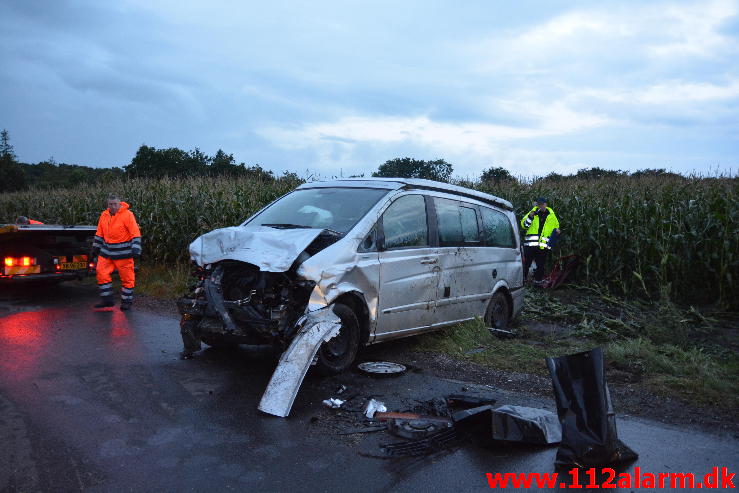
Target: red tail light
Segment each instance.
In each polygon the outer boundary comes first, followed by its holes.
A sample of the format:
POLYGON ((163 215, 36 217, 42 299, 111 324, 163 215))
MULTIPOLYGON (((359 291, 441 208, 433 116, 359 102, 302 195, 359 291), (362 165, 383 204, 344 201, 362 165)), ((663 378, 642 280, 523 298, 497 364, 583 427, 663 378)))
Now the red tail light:
POLYGON ((4 257, 4 265, 7 267, 12 267, 16 266, 21 267, 28 267, 32 266, 37 265, 36 258, 25 256, 21 257, 4 257))

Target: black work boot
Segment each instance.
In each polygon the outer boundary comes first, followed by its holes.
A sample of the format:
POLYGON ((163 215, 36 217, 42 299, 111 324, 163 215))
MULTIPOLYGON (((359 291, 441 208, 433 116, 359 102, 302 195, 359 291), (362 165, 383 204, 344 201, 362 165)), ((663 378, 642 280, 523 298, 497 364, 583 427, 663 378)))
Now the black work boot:
POLYGON ((94 308, 107 308, 112 307, 114 306, 114 302, 112 298, 110 297, 102 297, 98 303, 94 305, 94 308))
POLYGON ((121 300, 120 311, 127 311, 131 309, 133 298, 133 294, 134 288, 130 288, 122 287, 121 290, 121 300))

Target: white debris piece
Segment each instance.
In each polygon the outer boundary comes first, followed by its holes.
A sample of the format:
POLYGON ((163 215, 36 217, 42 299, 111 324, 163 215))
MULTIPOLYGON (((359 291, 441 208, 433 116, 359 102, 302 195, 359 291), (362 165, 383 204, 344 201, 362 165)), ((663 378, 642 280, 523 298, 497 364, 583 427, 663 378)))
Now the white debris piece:
POLYGON ((322 403, 326 406, 330 408, 336 409, 341 407, 341 406, 347 401, 336 398, 328 398, 330 399, 323 400, 322 403))
POLYGON ((366 406, 364 413, 367 418, 372 419, 376 412, 386 412, 387 408, 383 402, 374 399, 370 399, 366 406))
POLYGON ((286 417, 289 413, 304 378, 321 344, 337 335, 341 327, 341 320, 333 311, 333 305, 308 314, 304 324, 287 349, 282 355, 258 407, 263 412, 277 416, 286 417))

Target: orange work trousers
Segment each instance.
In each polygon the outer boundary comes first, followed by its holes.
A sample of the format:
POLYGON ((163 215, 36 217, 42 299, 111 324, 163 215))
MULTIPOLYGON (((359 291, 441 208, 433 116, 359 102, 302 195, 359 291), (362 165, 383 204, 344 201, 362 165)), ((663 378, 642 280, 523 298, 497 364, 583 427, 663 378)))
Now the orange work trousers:
POLYGON ((131 258, 116 260, 109 259, 99 256, 97 261, 96 272, 96 276, 98 285, 108 284, 112 282, 111 274, 116 270, 118 271, 122 287, 132 289, 134 288, 135 284, 134 259, 131 258))

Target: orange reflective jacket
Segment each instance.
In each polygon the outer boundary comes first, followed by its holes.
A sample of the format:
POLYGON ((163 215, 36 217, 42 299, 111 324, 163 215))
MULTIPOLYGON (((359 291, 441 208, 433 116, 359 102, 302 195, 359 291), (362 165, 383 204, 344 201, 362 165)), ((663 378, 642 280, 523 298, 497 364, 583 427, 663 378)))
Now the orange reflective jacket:
POLYGON ((41 225, 45 223, 31 219, 29 219, 29 224, 34 225, 41 225))
POLYGON ((134 215, 129 209, 129 205, 125 202, 121 202, 121 206, 118 212, 112 216, 108 208, 102 212, 99 220, 93 247, 102 257, 116 260, 141 255, 141 234, 134 215))

